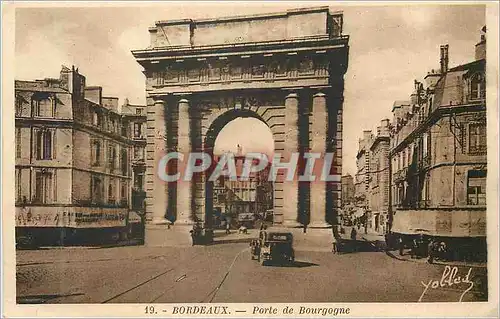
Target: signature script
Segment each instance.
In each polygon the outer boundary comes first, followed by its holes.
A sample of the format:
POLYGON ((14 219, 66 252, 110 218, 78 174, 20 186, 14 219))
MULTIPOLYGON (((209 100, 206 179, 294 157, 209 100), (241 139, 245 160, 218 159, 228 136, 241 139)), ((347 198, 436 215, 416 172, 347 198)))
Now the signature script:
POLYGON ((422 281, 421 283, 425 287, 418 301, 421 302, 424 296, 429 289, 436 289, 442 287, 451 287, 463 283, 468 283, 469 285, 466 290, 462 293, 460 297, 459 302, 461 302, 465 294, 472 289, 474 284, 470 279, 471 271, 472 273, 472 268, 469 269, 467 274, 463 277, 460 275, 458 275, 458 267, 445 266, 445 268, 443 272, 440 280, 430 280, 426 283, 422 281))

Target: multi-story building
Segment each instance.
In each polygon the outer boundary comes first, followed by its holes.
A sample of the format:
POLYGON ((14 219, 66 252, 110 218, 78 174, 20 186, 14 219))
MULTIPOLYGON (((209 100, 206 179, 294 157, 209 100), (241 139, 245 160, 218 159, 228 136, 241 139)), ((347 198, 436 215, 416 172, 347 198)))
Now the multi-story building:
POLYGON ((374 136, 371 130, 363 130, 363 137, 359 141, 359 145, 356 159, 357 169, 355 180, 355 206, 364 210, 369 208, 369 198, 368 194, 370 182, 370 164, 371 160, 370 155, 370 146, 372 145, 374 136))
POLYGON ((349 174, 347 174, 341 177, 342 191, 342 207, 353 204, 354 200, 355 189, 353 176, 349 174))
MULTIPOLYGON (((267 210, 272 208, 272 182, 268 182, 268 177, 269 167, 259 172, 251 172, 247 180, 243 180, 241 176, 245 159, 245 156, 238 154, 234 155, 237 177, 233 180, 228 176, 221 176, 218 180, 214 182, 213 195, 215 216, 223 214, 235 217, 239 215, 258 214, 262 215, 267 210)), ((215 159, 217 163, 219 159, 218 155, 215 159)))
POLYGON ((388 156, 389 148, 389 120, 385 118, 377 129, 377 133, 374 137, 369 149, 370 155, 370 166, 369 189, 368 195, 369 199, 369 208, 367 214, 367 227, 370 232, 385 234, 387 228, 389 207, 389 160, 388 156))
POLYGON ((128 99, 125 99, 125 102, 122 106, 121 112, 123 116, 123 128, 131 132, 130 136, 131 142, 131 156, 132 176, 131 199, 131 208, 135 211, 145 214, 145 202, 146 198, 145 183, 145 175, 146 167, 145 163, 146 135, 147 109, 145 105, 134 105, 129 103, 128 99))
POLYGON ((87 87, 85 77, 79 73, 78 69, 62 67, 59 79, 49 79, 30 81, 15 81, 15 96, 16 202, 16 228, 18 235, 28 235, 33 240, 41 244, 58 242, 63 244, 84 238, 98 238, 93 231, 103 231, 115 236, 123 230, 127 222, 130 200, 129 190, 131 179, 129 129, 123 125, 123 118, 118 109, 118 98, 102 96, 102 87, 87 87))
POLYGON ((485 66, 486 62, 485 51, 486 39, 484 34, 476 47, 476 56, 472 62, 451 68, 448 67, 448 45, 441 46, 440 71, 431 71, 425 78, 427 87, 424 91, 424 84, 415 81, 415 89, 408 104, 395 106, 391 140, 390 158, 392 170, 392 209, 393 213, 392 232, 405 237, 417 234, 422 234, 438 238, 446 243, 452 251, 463 255, 470 247, 486 249, 486 177, 487 173, 486 142, 485 66))

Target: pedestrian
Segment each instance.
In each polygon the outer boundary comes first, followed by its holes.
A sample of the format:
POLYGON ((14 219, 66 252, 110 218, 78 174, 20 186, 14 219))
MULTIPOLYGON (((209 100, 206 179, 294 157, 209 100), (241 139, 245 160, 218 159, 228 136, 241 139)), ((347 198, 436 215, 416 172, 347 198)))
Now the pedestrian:
POLYGON ((398 245, 399 251, 399 255, 402 256, 404 255, 404 242, 402 236, 399 236, 398 239, 398 245))
POLYGON ((351 235, 349 236, 351 236, 351 240, 356 240, 357 234, 357 232, 355 228, 353 227, 351 231, 351 235))
POLYGON ((417 255, 418 245, 417 239, 414 238, 412 241, 412 246, 410 252, 410 257, 413 259, 415 259, 417 255))
POLYGON ((335 235, 335 233, 333 237, 332 248, 332 252, 333 254, 337 254, 338 250, 337 249, 337 239, 335 235))
POLYGON ((434 260, 436 257, 437 250, 436 248, 437 242, 436 242, 432 239, 431 239, 428 244, 428 248, 427 246, 428 252, 427 250, 428 257, 427 262, 431 264, 432 264, 434 260))
POLYGON ((193 229, 192 230, 191 228, 190 233, 192 240, 192 246, 193 246, 195 245, 196 237, 195 233, 193 229))
POLYGON ((224 233, 229 234, 230 234, 230 224, 227 220, 226 223, 226 232, 224 233))

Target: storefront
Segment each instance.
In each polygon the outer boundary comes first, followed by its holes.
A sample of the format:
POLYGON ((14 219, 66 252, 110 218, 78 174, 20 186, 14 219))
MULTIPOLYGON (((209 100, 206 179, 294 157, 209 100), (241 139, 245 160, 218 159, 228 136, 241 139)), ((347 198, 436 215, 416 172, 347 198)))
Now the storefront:
POLYGON ((22 242, 31 241, 33 245, 62 245, 85 244, 93 244, 102 243, 119 240, 122 232, 126 232, 128 213, 128 208, 70 207, 24 206, 26 207, 16 207, 16 242, 22 242))
POLYGON ((393 219, 392 233, 401 237, 406 243, 411 242, 416 236, 423 236, 428 240, 433 239, 445 243, 454 259, 462 259, 471 257, 473 255, 480 259, 485 259, 486 255, 486 209, 463 209, 435 210, 397 210, 393 219))

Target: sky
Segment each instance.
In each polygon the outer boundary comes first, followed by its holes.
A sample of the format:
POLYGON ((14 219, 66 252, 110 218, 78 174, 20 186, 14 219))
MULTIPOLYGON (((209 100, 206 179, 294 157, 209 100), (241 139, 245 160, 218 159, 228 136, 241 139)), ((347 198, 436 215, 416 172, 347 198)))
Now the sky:
MULTIPOLYGON (((281 11, 288 9, 320 5, 329 5, 332 11, 342 10, 344 14, 344 34, 350 35, 349 66, 345 79, 343 126, 343 173, 355 174, 358 140, 365 129, 375 130, 383 118, 392 118, 391 109, 394 101, 407 99, 413 88, 414 79, 422 80, 429 70, 439 68, 439 45, 449 44, 450 67, 472 61, 474 57, 474 47, 480 37, 480 30, 485 24, 485 5, 433 5, 429 4, 378 6, 327 2, 314 3, 294 2, 272 3, 243 2, 237 3, 196 3, 186 2, 141 5, 130 3, 123 7, 116 7, 117 4, 98 4, 102 7, 20 8, 16 9, 15 74, 17 80, 29 80, 59 76, 61 65, 75 65, 87 79, 87 85, 103 86, 103 95, 120 97, 120 104, 126 97, 132 103, 145 104, 145 84, 141 66, 136 63, 130 51, 147 47, 150 41, 147 29, 157 20, 209 18, 281 11)), ((226 126, 218 137, 216 147, 221 150, 236 151, 236 144, 242 144, 244 151, 261 151, 272 146, 272 136, 269 130, 263 123, 246 119, 237 119, 226 126)))

